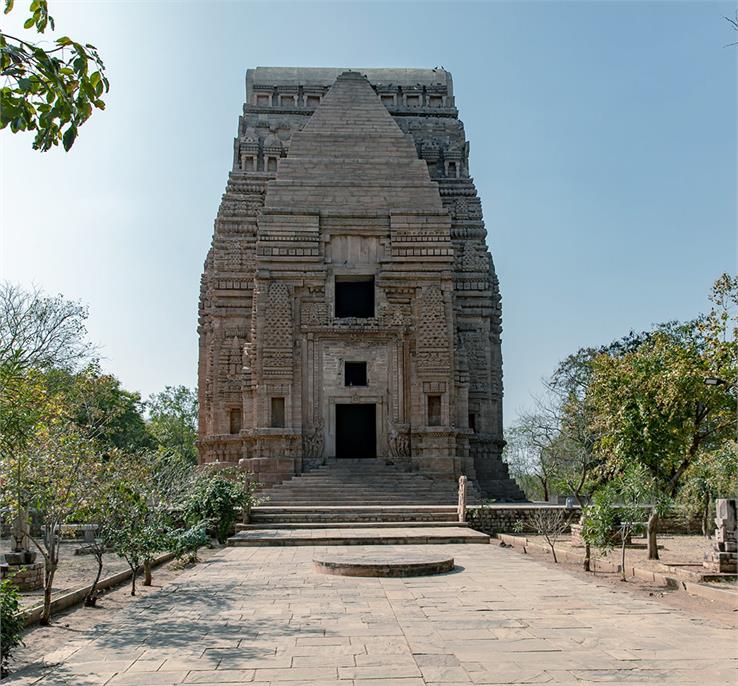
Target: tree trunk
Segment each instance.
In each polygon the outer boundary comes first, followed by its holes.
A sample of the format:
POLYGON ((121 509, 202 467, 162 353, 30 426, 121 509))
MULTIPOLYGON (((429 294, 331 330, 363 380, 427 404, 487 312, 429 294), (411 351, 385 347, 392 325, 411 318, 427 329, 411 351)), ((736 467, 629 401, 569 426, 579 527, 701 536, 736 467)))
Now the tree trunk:
POLYGON ((98 567, 96 576, 90 590, 85 598, 84 605, 87 607, 93 607, 96 605, 97 597, 96 592, 98 583, 102 574, 103 566, 102 554, 98 556, 96 556, 98 567))
POLYGON ((144 577, 143 586, 151 586, 152 582, 151 559, 146 559, 143 564, 144 573, 144 577))
POLYGON ((708 539, 711 537, 711 533, 709 529, 709 517, 711 502, 709 493, 706 493, 704 499, 702 513, 702 532, 704 537, 708 539))
POLYGON ((652 510, 649 517, 647 525, 647 536, 648 558, 650 560, 658 560, 659 558, 657 543, 657 532, 659 517, 655 510, 652 510))
POLYGON ((585 541, 585 554, 583 564, 583 569, 586 573, 591 571, 591 547, 589 543, 585 541))
POLYGON ((136 593, 136 581, 138 570, 138 564, 134 565, 131 565, 132 575, 132 582, 130 595, 135 597, 136 593))
POLYGON ((50 556, 45 559, 44 590, 43 608, 39 623, 44 626, 48 626, 50 622, 51 610, 51 603, 53 582, 58 561, 53 563, 50 556))
POLYGON ((553 544, 549 542, 550 547, 552 552, 553 560, 555 563, 559 563, 558 562, 554 546, 553 544))
POLYGON ((625 558, 626 560, 626 548, 627 532, 625 528, 621 528, 621 580, 626 582, 625 558))

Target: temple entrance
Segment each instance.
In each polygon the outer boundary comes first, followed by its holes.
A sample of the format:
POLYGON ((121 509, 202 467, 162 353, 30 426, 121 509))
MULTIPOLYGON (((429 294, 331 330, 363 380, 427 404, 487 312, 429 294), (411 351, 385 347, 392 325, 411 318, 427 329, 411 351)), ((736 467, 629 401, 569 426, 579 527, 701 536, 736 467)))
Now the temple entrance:
POLYGON ((353 459, 360 458, 376 458, 376 404, 336 404, 336 457, 353 459))

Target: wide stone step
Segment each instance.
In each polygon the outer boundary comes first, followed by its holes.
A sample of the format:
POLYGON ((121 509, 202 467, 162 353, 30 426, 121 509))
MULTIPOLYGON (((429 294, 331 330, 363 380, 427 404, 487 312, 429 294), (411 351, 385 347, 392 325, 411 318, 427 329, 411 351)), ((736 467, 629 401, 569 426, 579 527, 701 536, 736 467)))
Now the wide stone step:
POLYGON ((265 515, 253 518, 252 523, 267 526, 277 523, 335 523, 358 522, 371 523, 396 521, 429 523, 436 522, 455 522, 458 518, 454 515, 419 513, 401 513, 394 516, 387 514, 367 514, 355 515, 349 518, 341 515, 321 514, 299 514, 272 515, 265 515))
POLYGON ((489 544, 490 536, 465 527, 402 527, 382 529, 364 526, 355 528, 296 528, 292 529, 268 528, 241 531, 228 539, 228 546, 315 546, 338 545, 422 545, 445 544, 489 544))
POLYGON ((467 528, 468 524, 454 520, 447 521, 441 520, 413 521, 365 521, 343 522, 339 521, 327 522, 271 522, 266 528, 263 523, 237 524, 236 531, 271 529, 294 529, 361 528, 393 528, 454 527, 467 528))

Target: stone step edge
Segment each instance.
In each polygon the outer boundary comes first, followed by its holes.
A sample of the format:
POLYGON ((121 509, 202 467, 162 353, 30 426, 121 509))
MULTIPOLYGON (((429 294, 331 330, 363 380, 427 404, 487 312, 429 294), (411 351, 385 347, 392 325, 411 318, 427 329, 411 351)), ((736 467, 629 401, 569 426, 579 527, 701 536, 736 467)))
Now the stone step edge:
POLYGON ((257 530, 266 528, 287 530, 292 529, 369 528, 427 528, 431 527, 442 528, 469 528, 469 523, 453 521, 438 521, 429 520, 425 521, 387 521, 327 522, 275 522, 266 527, 261 523, 236 524, 236 531, 257 530))
POLYGON ((444 504, 432 505, 370 505, 364 506, 358 503, 357 505, 315 506, 274 506, 262 505, 251 508, 251 513, 263 513, 268 514, 276 512, 290 511, 301 512, 313 512, 317 511, 336 512, 366 511, 377 512, 385 511, 406 512, 414 512, 418 511, 427 512, 457 512, 457 506, 444 504))
POLYGON ((338 545, 423 545, 446 544, 490 544, 490 537, 454 535, 434 536, 365 536, 361 537, 343 536, 315 538, 300 537, 262 538, 251 538, 241 537, 237 534, 227 540, 227 545, 231 547, 284 546, 315 546, 338 545))

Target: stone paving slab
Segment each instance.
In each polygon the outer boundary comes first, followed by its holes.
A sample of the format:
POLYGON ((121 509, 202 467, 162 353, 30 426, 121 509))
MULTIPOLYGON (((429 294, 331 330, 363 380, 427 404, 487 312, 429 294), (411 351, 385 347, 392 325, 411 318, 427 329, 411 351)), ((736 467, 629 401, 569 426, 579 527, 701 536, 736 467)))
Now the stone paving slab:
POLYGON ((615 588, 579 578, 493 546, 418 546, 418 551, 453 555, 458 569, 439 576, 389 579, 327 576, 312 571, 313 556, 333 552, 376 554, 378 547, 227 548, 178 577, 177 581, 123 609, 104 631, 50 657, 60 662, 51 672, 19 675, 6 682, 25 686, 125 686, 247 684, 254 686, 447 686, 478 684, 586 684, 735 685, 738 661, 734 631, 615 588))

